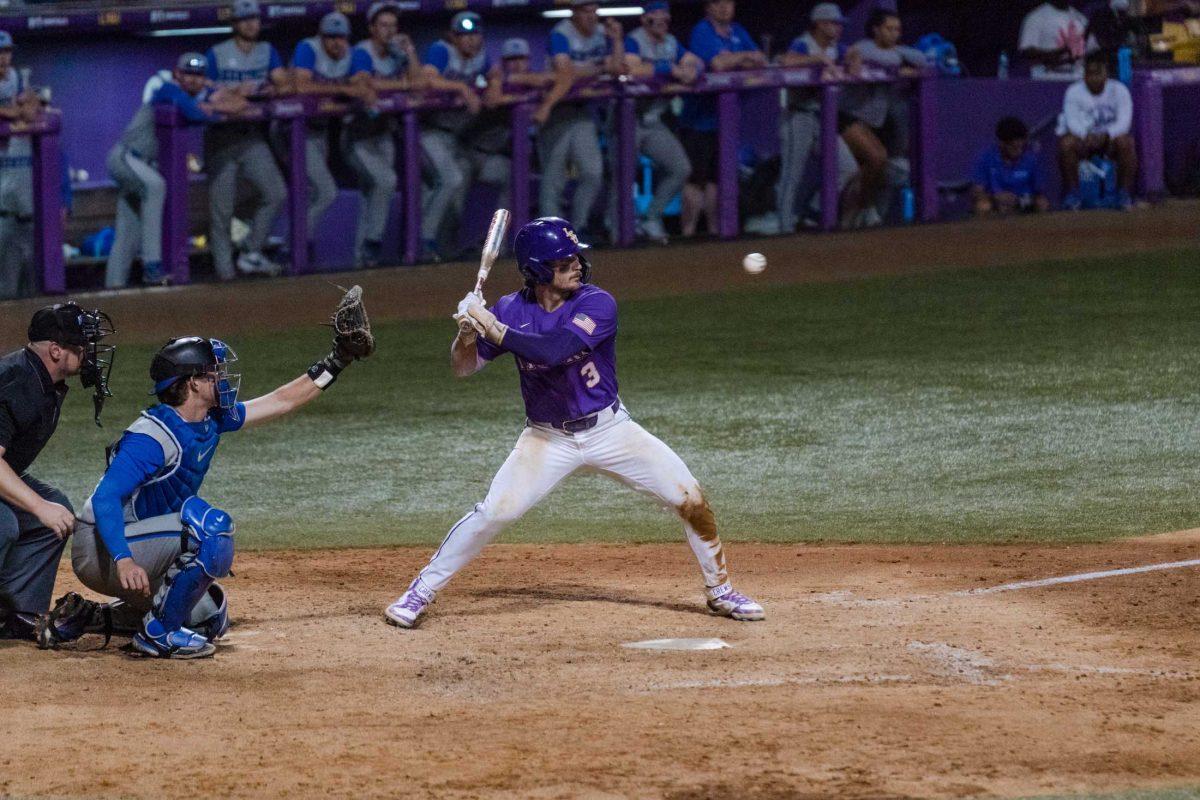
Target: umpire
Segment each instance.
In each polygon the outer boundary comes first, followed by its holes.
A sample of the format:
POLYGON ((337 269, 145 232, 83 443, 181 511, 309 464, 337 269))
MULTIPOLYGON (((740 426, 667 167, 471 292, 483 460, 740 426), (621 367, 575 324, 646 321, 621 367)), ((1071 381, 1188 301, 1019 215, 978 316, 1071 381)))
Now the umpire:
POLYGON ((76 521, 66 494, 26 473, 56 429, 69 376, 80 375, 83 387, 96 387, 97 417, 107 391, 107 379, 114 347, 99 344, 100 339, 114 331, 107 316, 98 311, 87 312, 73 302, 40 308, 30 320, 27 346, 0 358, 0 638, 34 639, 37 616, 48 611, 60 556, 76 521))

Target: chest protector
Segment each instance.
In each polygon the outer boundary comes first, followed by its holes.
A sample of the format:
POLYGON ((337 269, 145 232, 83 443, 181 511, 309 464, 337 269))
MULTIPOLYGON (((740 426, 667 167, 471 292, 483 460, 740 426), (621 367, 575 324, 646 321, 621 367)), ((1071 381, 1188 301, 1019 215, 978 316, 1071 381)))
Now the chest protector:
POLYGON ((131 507, 126 509, 126 519, 132 516, 136 520, 178 512, 187 498, 198 494, 220 439, 218 423, 211 417, 200 423, 186 423, 171 407, 159 404, 147 409, 125 432, 149 435, 163 448, 164 466, 136 491, 129 501, 131 507))

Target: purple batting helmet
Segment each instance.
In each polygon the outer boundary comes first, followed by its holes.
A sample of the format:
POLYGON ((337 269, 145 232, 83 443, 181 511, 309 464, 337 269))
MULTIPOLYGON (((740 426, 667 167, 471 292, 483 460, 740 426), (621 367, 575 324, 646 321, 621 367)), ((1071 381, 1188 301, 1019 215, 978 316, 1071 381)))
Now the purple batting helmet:
POLYGON ((582 270, 582 282, 588 283, 591 273, 591 267, 581 251, 590 247, 580 241, 570 222, 558 217, 542 217, 525 224, 516 235, 514 247, 518 268, 528 284, 546 284, 552 282, 554 272, 547 262, 578 255, 582 270))

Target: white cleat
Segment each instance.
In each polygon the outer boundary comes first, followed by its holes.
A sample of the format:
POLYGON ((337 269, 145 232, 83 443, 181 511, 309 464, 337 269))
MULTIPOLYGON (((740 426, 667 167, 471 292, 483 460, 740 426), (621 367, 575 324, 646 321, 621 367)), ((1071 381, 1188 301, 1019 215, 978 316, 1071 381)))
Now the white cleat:
POLYGON ((719 616, 723 616, 740 621, 759 621, 765 619, 765 613, 762 606, 741 593, 735 591, 728 582, 720 586, 707 589, 708 599, 707 604, 711 612, 719 616))
POLYGON ((388 623, 403 628, 410 629, 416 626, 434 600, 436 594, 421 583, 418 576, 412 583, 405 593, 385 610, 385 616, 388 623))

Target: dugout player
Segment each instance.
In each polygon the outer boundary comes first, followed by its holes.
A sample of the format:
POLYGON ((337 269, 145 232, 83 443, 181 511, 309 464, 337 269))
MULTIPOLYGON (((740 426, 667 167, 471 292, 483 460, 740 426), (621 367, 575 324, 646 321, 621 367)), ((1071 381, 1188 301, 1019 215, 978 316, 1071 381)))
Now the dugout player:
POLYGON ((448 38, 436 41, 427 49, 423 71, 426 82, 431 88, 458 93, 466 107, 459 109, 446 109, 429 112, 423 120, 420 141, 425 170, 432 180, 431 191, 423 198, 421 230, 424 259, 439 260, 438 238, 447 214, 467 188, 467 168, 465 164, 463 135, 483 105, 476 89, 491 70, 491 63, 485 51, 482 20, 478 14, 464 10, 452 17, 448 38))
MULTIPOLYGON (((811 155, 819 144, 820 132, 820 90, 815 87, 788 90, 788 108, 780 124, 781 156, 780 177, 777 189, 777 205, 781 233, 793 232, 808 198, 799 196, 811 155)), ((787 67, 811 67, 820 69, 823 79, 835 79, 857 71, 857 56, 851 56, 847 64, 848 49, 841 41, 846 20, 836 3, 824 2, 814 7, 810 13, 808 30, 792 42, 787 52, 780 57, 780 64, 787 67)), ((846 142, 838 136, 837 145, 838 179, 839 192, 847 187, 858 171, 858 165, 846 142)))
POLYGON ((318 397, 354 359, 370 355, 374 346, 363 314, 367 345, 341 332, 335 336, 334 349, 299 377, 265 395, 243 402, 238 400, 240 375, 229 372, 238 356, 221 340, 191 336, 172 338, 153 356, 149 373, 158 402, 142 413, 110 449, 107 469, 79 516, 72 548, 72 566, 77 577, 89 589, 121 600, 102 607, 71 592, 64 596, 38 630, 39 646, 50 647, 94 630, 105 610, 113 630, 133 633, 132 651, 153 657, 186 659, 211 656, 217 639, 228 629, 228 605, 224 589, 216 581, 229 573, 234 555, 234 525, 230 515, 200 498, 201 486, 222 436, 290 414, 318 397))
MULTIPOLYGON (((292 69, 295 90, 300 94, 335 97, 355 97, 368 106, 376 102, 373 87, 363 83, 350 83, 351 56, 349 47, 350 21, 342 12, 332 11, 320 20, 318 34, 298 42, 293 56, 292 69)), ((336 198, 337 188, 328 163, 331 120, 325 117, 313 117, 307 122, 306 151, 306 170, 309 187, 307 221, 310 251, 318 222, 336 198)))
POLYGON ((159 105, 175 105, 185 119, 194 122, 210 122, 214 113, 237 113, 245 108, 246 100, 236 93, 223 90, 211 92, 207 89, 207 60, 199 53, 189 52, 180 56, 172 74, 173 80, 162 84, 155 90, 148 102, 140 107, 106 158, 107 169, 118 188, 114 238, 106 266, 105 287, 112 289, 124 287, 128 282, 132 262, 140 251, 142 262, 142 282, 149 285, 162 284, 167 277, 162 270, 162 219, 166 187, 165 181, 158 169, 158 143, 155 124, 155 107, 159 105))
POLYGON ((539 134, 538 146, 542 172, 539 196, 540 213, 545 216, 563 217, 563 195, 568 179, 568 165, 575 165, 576 186, 571 205, 571 218, 579 229, 586 229, 603 185, 604 167, 599 141, 598 120, 601 109, 594 103, 586 101, 556 102, 577 82, 607 74, 616 76, 625 73, 623 31, 616 19, 608 18, 601 27, 598 14, 599 4, 593 0, 572 0, 571 16, 554 25, 550 35, 549 49, 553 68, 559 79, 546 98, 554 102, 549 106, 545 101, 539 110, 543 115, 548 114, 539 134))
MULTIPOLYGON (((363 195, 355 237, 356 265, 360 267, 376 266, 380 262, 383 238, 397 184, 395 141, 397 123, 394 116, 377 114, 369 109, 354 116, 346 128, 347 157, 355 172, 363 195)), ((350 69, 353 82, 369 86, 379 94, 423 87, 421 66, 411 39, 399 31, 399 10, 393 2, 375 2, 369 8, 367 14, 369 37, 355 45, 352 51, 350 69)))
MULTIPOLYGON (((33 236, 32 144, 28 136, 0 140, 0 250, 0 300, 34 293, 33 262, 33 236)), ((33 121, 40 109, 40 101, 28 86, 23 85, 21 74, 13 65, 13 39, 9 33, 0 30, 0 118, 9 121, 33 121)))
POLYGON ((82 386, 94 388, 97 422, 104 399, 108 394, 107 381, 115 348, 99 342, 114 331, 109 318, 100 311, 87 312, 74 302, 44 307, 34 314, 28 328, 28 345, 0 359, 0 638, 34 639, 37 619, 48 610, 60 556, 76 519, 66 494, 29 474, 28 469, 56 430, 69 378, 79 374, 82 386))
POLYGON ((635 422, 618 396, 616 364, 617 306, 611 294, 590 283, 591 268, 582 251, 587 249, 567 220, 543 217, 527 224, 515 235, 514 250, 525 288, 503 297, 489 310, 475 292, 463 298, 454 317, 460 326, 451 348, 451 366, 458 377, 468 377, 508 352, 514 355, 526 412, 526 424, 514 448, 493 479, 486 498, 452 526, 441 546, 399 599, 385 610, 387 622, 407 629, 416 626, 439 591, 499 533, 548 495, 561 480, 582 469, 601 472, 675 510, 683 522, 685 535, 704 577, 708 607, 714 614, 747 621, 764 619, 764 608, 731 586, 714 515, 699 485, 682 460, 669 447, 635 422))
MULTIPOLYGON (((261 253, 274 222, 287 198, 287 189, 268 143, 266 127, 263 123, 237 120, 206 126, 204 140, 205 169, 209 178, 210 244, 215 270, 222 281, 235 278, 231 232, 239 177, 251 184, 257 197, 257 203, 250 221, 250 228, 237 259, 237 270, 246 274, 278 275, 280 268, 261 253)), ((231 8, 233 36, 209 49, 206 55, 209 80, 217 87, 227 87, 247 98, 271 93, 273 87, 286 89, 289 85, 287 72, 277 51, 271 44, 259 41, 261 30, 260 10, 257 0, 235 0, 231 8)))
MULTIPOLYGON (((709 232, 714 234, 717 229, 717 106, 715 95, 692 95, 685 98, 681 118, 681 139, 692 165, 692 173, 684 188, 682 198, 681 225, 684 236, 695 236, 701 214, 705 216, 709 232)), ((736 5, 734 0, 705 0, 705 19, 700 20, 691 32, 688 49, 704 63, 707 70, 715 72, 766 67, 766 58, 746 29, 734 20, 736 5)))
MULTIPOLYGON (((639 224, 639 234, 652 242, 666 244, 668 239, 662 220, 664 209, 682 189, 691 173, 691 163, 681 143, 668 123, 672 118, 669 98, 658 97, 639 102, 636 134, 638 151, 650 159, 657 171, 653 196, 639 224)), ((656 76, 673 82, 693 83, 703 69, 703 63, 694 55, 687 51, 669 31, 671 18, 668 2, 656 0, 646 5, 641 25, 625 37, 625 49, 633 74, 645 77, 656 76)))

